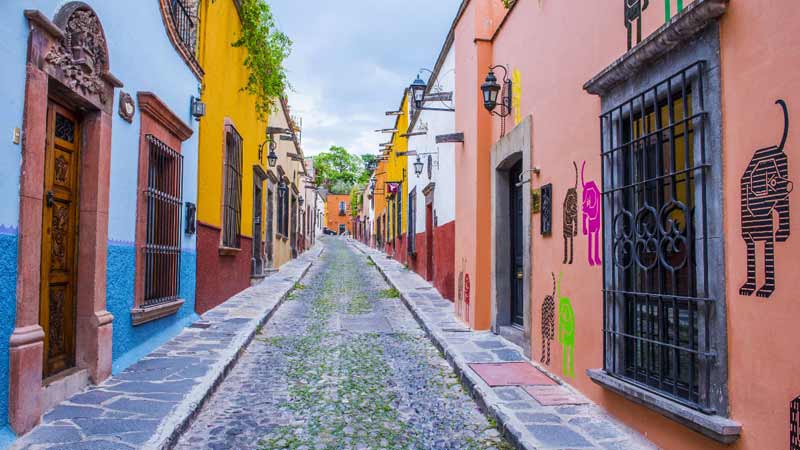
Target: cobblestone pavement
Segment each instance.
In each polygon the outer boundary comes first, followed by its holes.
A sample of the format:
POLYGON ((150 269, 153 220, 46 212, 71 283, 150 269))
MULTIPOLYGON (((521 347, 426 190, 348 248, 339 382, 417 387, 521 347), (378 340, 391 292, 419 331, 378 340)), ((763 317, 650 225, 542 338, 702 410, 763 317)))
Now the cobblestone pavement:
POLYGON ((39 450, 109 450, 158 449, 167 447, 213 387, 235 361, 240 351, 255 334, 260 324, 273 313, 297 281, 301 279, 321 250, 316 248, 284 266, 275 274, 256 286, 246 289, 202 316, 206 326, 202 328, 187 328, 128 369, 96 386, 91 386, 67 399, 45 415, 40 425, 13 444, 12 449, 39 450))
POLYGON ((325 254, 258 336, 174 448, 181 449, 360 449, 510 449, 492 423, 483 415, 404 305, 365 256, 355 251, 340 238, 327 239, 325 254))
POLYGON ((652 450, 656 448, 641 435, 613 418, 602 409, 548 371, 546 367, 527 359, 520 348, 494 333, 470 331, 455 317, 452 303, 441 297, 435 289, 418 275, 384 254, 354 241, 350 241, 351 246, 369 257, 391 285, 395 287, 403 300, 422 324, 430 337, 452 363, 463 382, 486 407, 514 444, 525 449, 591 449, 614 450, 652 450), (488 365, 522 366, 547 376, 549 385, 503 385, 491 386, 477 374, 474 368, 488 365))

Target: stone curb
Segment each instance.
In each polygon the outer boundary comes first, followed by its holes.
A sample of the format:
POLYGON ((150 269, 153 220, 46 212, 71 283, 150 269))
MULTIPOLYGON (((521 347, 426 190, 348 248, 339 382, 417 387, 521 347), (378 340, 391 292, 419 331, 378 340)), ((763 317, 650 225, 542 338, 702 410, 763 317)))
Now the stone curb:
MULTIPOLYGON (((251 310, 250 320, 242 324, 221 351, 218 358, 207 370, 204 374, 197 378, 188 393, 172 408, 160 417, 155 416, 160 422, 148 440, 136 448, 151 450, 164 450, 172 448, 182 434, 187 430, 202 407, 213 394, 238 361, 240 357, 261 328, 268 322, 294 289, 297 283, 303 279, 315 261, 321 256, 323 248, 318 245, 285 265, 272 275, 261 282, 238 293, 204 315, 226 309, 223 317, 210 319, 211 322, 230 319, 232 315, 240 315, 243 309, 251 310), (266 287, 267 283, 275 296, 266 301, 259 301, 258 291, 266 287), (240 301, 233 307, 231 301, 236 299, 240 301), (270 279, 279 281, 270 284, 270 279)), ((39 427, 53 427, 46 419, 28 434, 19 438, 10 448, 61 448, 66 442, 59 443, 54 441, 38 442, 30 438, 39 427)), ((93 436, 86 434, 81 442, 73 442, 69 445, 84 445, 91 449, 93 444, 115 442, 113 435, 93 436)), ((168 345, 176 339, 188 334, 202 332, 196 329, 186 328, 163 345, 168 345)), ((110 383, 114 385, 116 375, 93 388, 102 389, 110 383)), ((163 347, 159 347, 151 353, 156 353, 163 347)))
POLYGON ((517 450, 538 450, 530 442, 526 442, 525 431, 521 429, 503 412, 499 408, 499 400, 496 395, 478 376, 475 372, 468 368, 468 363, 453 350, 439 331, 430 326, 423 318, 417 306, 409 300, 399 284, 388 275, 382 265, 376 261, 372 254, 366 252, 359 244, 351 245, 371 260, 387 282, 399 292, 401 300, 434 344, 444 356, 465 388, 477 403, 481 410, 495 420, 503 435, 517 450))
POLYGON ((260 329, 269 321, 295 288, 296 283, 303 279, 313 264, 313 260, 321 256, 324 248, 313 248, 304 255, 288 264, 302 264, 300 274, 289 289, 282 293, 277 303, 272 307, 267 309, 258 320, 249 322, 246 326, 245 332, 237 335, 235 344, 230 347, 233 351, 217 363, 206 376, 168 416, 158 429, 155 436, 142 447, 145 449, 170 450, 178 441, 181 435, 189 428, 199 412, 236 364, 247 347, 252 341, 260 329))
MULTIPOLYGON (((456 349, 440 327, 436 325, 436 318, 424 310, 423 306, 410 298, 420 286, 408 286, 408 279, 404 285, 397 279, 396 270, 388 266, 395 265, 402 269, 400 263, 388 257, 383 252, 364 246, 361 242, 351 241, 351 246, 369 258, 387 282, 399 292, 401 300, 427 335, 444 356, 465 388, 475 400, 483 412, 495 420, 502 435, 518 450, 538 450, 542 448, 555 448, 552 443, 541 442, 513 413, 493 389, 471 368, 462 351, 456 349)), ((628 443, 605 441, 612 445, 620 443, 627 449, 655 449, 655 447, 636 431, 619 422, 612 419, 614 426, 620 429, 621 435, 628 439, 628 443)), ((586 397, 568 384, 535 362, 523 357, 523 360, 528 362, 551 378, 564 388, 580 397, 586 397)), ((509 342, 502 337, 493 335, 496 340, 502 341, 505 346, 517 350, 520 355, 524 354, 520 347, 509 342)), ((595 403, 588 399, 588 403, 601 410, 595 403)), ((606 445, 595 442, 596 448, 606 445)), ((472 335, 483 333, 469 330, 472 335)), ((430 285, 420 278, 428 287, 430 285)))

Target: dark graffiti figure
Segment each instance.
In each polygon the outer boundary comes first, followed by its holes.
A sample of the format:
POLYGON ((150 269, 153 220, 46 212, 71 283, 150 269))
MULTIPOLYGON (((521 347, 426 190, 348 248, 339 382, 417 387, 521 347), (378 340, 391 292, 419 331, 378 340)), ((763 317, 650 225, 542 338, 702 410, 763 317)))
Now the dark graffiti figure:
POLYGON ((796 397, 790 404, 790 450, 800 450, 800 397, 796 397))
POLYGON ((649 0, 624 0, 624 8, 625 26, 627 30, 627 43, 629 51, 632 47, 632 31, 633 23, 636 22, 637 36, 637 43, 641 42, 642 36, 641 14, 649 6, 649 0))
POLYGON ((574 238, 578 232, 578 226, 577 222, 578 218, 577 204, 578 202, 577 190, 578 180, 578 173, 577 164, 573 162, 575 173, 575 186, 568 189, 564 202, 563 225, 564 249, 564 264, 572 264, 574 253, 574 238))
POLYGON ((788 134, 789 119, 787 106, 782 99, 775 102, 782 107, 784 115, 784 131, 780 145, 757 150, 750 162, 741 180, 742 222, 742 234, 747 246, 747 280, 740 290, 741 295, 750 296, 755 292, 758 297, 769 298, 775 290, 774 255, 775 242, 785 242, 790 236, 790 213, 789 194, 794 186, 788 179, 788 159, 784 149, 788 134), (765 284, 756 292, 756 242, 765 242, 764 260, 765 276, 765 284), (773 226, 777 215, 777 229, 773 226))
POLYGON ((554 273, 550 272, 553 279, 553 290, 552 294, 546 296, 542 305, 541 317, 542 337, 542 354, 540 362, 549 366, 551 358, 550 345, 551 341, 555 338, 555 308, 556 282, 554 273))

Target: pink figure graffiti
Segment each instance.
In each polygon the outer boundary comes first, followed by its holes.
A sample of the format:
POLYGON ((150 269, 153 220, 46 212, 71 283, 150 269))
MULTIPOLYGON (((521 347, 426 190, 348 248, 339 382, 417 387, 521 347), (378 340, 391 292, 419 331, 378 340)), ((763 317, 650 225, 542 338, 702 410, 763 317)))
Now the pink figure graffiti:
POLYGON ((582 222, 583 234, 588 236, 588 261, 590 266, 603 264, 600 257, 599 234, 601 225, 600 208, 600 190, 594 181, 585 182, 584 174, 586 162, 583 161, 581 171, 581 180, 583 189, 582 196, 582 222), (594 246, 592 245, 594 240, 594 246))

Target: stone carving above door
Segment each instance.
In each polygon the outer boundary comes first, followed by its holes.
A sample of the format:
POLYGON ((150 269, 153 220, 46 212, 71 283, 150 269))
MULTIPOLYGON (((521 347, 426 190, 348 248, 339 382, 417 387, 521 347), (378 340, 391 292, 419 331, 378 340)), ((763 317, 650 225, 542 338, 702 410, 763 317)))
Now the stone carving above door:
POLYGON ((72 89, 84 95, 97 95, 103 104, 108 100, 102 75, 107 70, 108 56, 106 52, 106 42, 99 19, 91 9, 79 9, 73 11, 71 15, 67 20, 63 39, 52 48, 45 58, 47 62, 57 67, 63 72, 65 84, 72 89))

